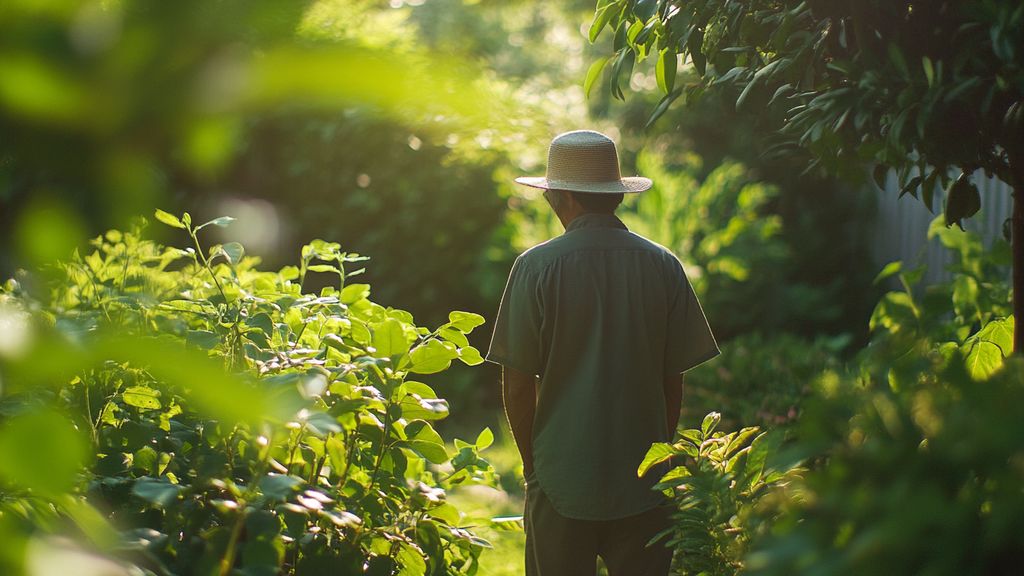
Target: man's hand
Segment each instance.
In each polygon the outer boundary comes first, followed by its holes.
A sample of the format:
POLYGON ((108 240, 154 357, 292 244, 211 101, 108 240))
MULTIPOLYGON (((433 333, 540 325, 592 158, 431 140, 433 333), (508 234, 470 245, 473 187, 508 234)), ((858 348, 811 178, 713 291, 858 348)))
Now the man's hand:
POLYGON ((536 407, 536 377, 508 367, 503 367, 502 376, 502 386, 505 411, 516 443, 520 452, 524 468, 524 475, 530 475, 533 471, 532 430, 536 407))

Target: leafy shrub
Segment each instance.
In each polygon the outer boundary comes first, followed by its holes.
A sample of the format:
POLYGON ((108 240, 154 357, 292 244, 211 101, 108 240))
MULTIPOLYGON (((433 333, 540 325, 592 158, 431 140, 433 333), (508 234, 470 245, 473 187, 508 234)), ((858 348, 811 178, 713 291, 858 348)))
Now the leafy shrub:
POLYGON ((795 492, 799 497, 779 501, 782 512, 771 534, 757 542, 747 560, 748 574, 783 575, 810 573, 825 575, 870 574, 1017 574, 1024 549, 1024 468, 1021 463, 1022 432, 1019 409, 1024 401, 1024 367, 1019 360, 1010 361, 994 378, 980 383, 967 376, 961 356, 955 353, 946 361, 934 355, 932 369, 895 391, 884 381, 850 382, 837 379, 806 404, 797 435, 799 445, 819 463, 795 492))
POLYGON ((771 532, 755 544, 746 564, 748 574, 766 575, 812 573, 824 575, 867 574, 1016 574, 1024 547, 1024 467, 1021 463, 1024 440, 1019 408, 1024 402, 1024 362, 1010 354, 1015 319, 1008 316, 1009 289, 1005 281, 1004 250, 998 245, 986 252, 975 235, 935 224, 931 232, 960 254, 952 266, 953 280, 924 290, 915 289, 921 270, 905 271, 899 263, 888 266, 880 277, 897 277, 901 288, 884 296, 872 317, 873 338, 852 378, 835 375, 820 379, 794 430, 795 448, 812 463, 810 471, 789 498, 778 500, 780 515, 771 532))
POLYGON ((794 467, 776 467, 770 460, 775 454, 780 436, 751 427, 728 433, 717 430, 721 416, 714 411, 705 416, 699 429, 684 430, 675 444, 658 443, 652 446, 638 470, 638 474, 645 475, 653 466, 671 459, 678 464, 664 475, 656 488, 664 491, 673 498, 676 509, 666 545, 675 548, 674 573, 686 576, 733 576, 742 570, 742 562, 752 537, 765 528, 765 521, 759 510, 761 503, 772 491, 800 472, 794 467))
POLYGON ((350 282, 352 264, 365 259, 319 239, 303 248, 299 265, 267 273, 234 242, 203 250, 197 234, 207 226, 227 226, 229 217, 199 225, 158 210, 157 219, 188 234, 192 247, 181 249, 160 246, 133 232, 112 231, 94 240, 92 253, 72 258, 52 272, 52 291, 44 301, 33 300, 13 281, 0 296, 4 320, 23 335, 38 332, 28 349, 1 354, 5 389, 0 405, 0 454, 6 463, 0 474, 0 533, 9 536, 0 557, 5 573, 19 573, 25 544, 49 533, 77 535, 105 554, 118 556, 148 574, 473 574, 485 542, 460 525, 460 512, 445 500, 445 488, 465 482, 496 483, 494 472, 479 454, 494 438, 486 428, 473 443, 457 441, 452 455, 432 424, 448 415, 448 403, 412 375, 442 372, 456 359, 471 365, 483 361, 465 336, 484 321, 476 314, 454 311, 435 331, 416 326, 410 313, 371 302, 369 285, 350 282), (338 283, 314 295, 301 292, 309 272, 333 273, 338 283), (42 459, 34 450, 51 450, 42 459))
POLYGON ((828 338, 822 337, 812 341, 792 334, 782 333, 767 337, 757 333, 748 333, 736 337, 721 345, 722 353, 718 358, 687 373, 686 377, 682 419, 684 423, 696 422, 704 415, 712 411, 719 411, 726 427, 737 427, 743 424, 753 424, 770 427, 790 422, 797 417, 801 400, 812 391, 812 382, 826 371, 837 369, 840 363, 837 354, 847 339, 842 337, 828 338))

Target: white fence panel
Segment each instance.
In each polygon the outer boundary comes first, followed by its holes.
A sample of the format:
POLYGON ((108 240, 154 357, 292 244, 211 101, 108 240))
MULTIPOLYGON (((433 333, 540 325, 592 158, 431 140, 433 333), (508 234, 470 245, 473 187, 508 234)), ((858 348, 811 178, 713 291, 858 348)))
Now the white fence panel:
MULTIPOLYGON (((930 284, 950 279, 950 274, 945 267, 953 261, 953 255, 935 239, 928 241, 927 230, 935 216, 941 214, 945 199, 942 189, 936 188, 934 203, 935 214, 931 213, 922 201, 909 195, 899 198, 899 187, 895 173, 890 171, 884 191, 871 186, 878 199, 878 212, 875 224, 874 245, 875 264, 878 269, 893 260, 901 260, 910 267, 923 262, 927 267, 925 282, 930 284)), ((981 211, 973 217, 965 221, 965 228, 981 234, 986 246, 990 246, 993 241, 1002 236, 1003 222, 1012 215, 1012 189, 1000 180, 985 178, 983 173, 977 172, 973 178, 981 193, 981 211)))

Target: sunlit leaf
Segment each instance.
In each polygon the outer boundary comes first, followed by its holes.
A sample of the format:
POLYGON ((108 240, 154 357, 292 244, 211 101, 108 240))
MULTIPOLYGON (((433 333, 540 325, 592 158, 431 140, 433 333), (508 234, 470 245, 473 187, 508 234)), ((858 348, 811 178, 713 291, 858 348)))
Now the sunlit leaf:
POLYGON ((169 213, 159 209, 157 209, 154 215, 157 220, 167 225, 181 229, 186 229, 185 225, 175 216, 169 213))
POLYGON ((637 473, 637 477, 642 477, 654 466, 667 460, 676 453, 672 445, 665 443, 656 443, 651 446, 638 468, 637 473))

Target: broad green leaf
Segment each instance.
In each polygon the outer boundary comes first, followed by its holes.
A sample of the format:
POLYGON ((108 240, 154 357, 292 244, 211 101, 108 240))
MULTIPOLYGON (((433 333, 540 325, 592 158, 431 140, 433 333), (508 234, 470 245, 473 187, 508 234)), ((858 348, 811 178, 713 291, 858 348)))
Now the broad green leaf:
POLYGON ((962 220, 970 217, 977 213, 981 207, 980 193, 976 185, 969 180, 969 175, 965 172, 952 182, 947 192, 947 198, 945 210, 945 222, 947 227, 956 224, 963 230, 962 220))
POLYGON ((207 350, 211 350, 220 344, 221 340, 220 336, 213 332, 206 330, 190 330, 186 332, 186 344, 193 345, 207 350))
POLYGON ((721 414, 718 412, 709 412, 704 418, 701 425, 701 433, 704 438, 708 438, 714 431, 717 427, 721 419, 721 414))
POLYGON ((469 346, 469 342, 464 332, 455 328, 447 327, 438 329, 438 335, 445 340, 451 342, 460 348, 469 346))
POLYGON ((212 225, 224 228, 228 226, 231 222, 235 221, 235 218, 228 216, 222 216, 202 224, 195 228, 196 231, 200 230, 207 226, 212 225))
POLYGON ((342 289, 339 296, 339 300, 344 304, 350 305, 369 297, 370 293, 370 286, 366 284, 349 284, 342 289))
POLYGON ((381 322, 369 324, 372 334, 372 346, 376 349, 378 357, 391 357, 404 354, 408 351, 412 339, 407 337, 402 322, 391 317, 381 322))
POLYGON ((417 418, 427 420, 437 420, 445 418, 449 412, 448 404, 446 400, 433 398, 431 399, 408 395, 400 403, 403 416, 408 419, 413 419, 417 418))
POLYGON ((300 478, 283 474, 268 474, 259 481, 259 487, 261 491, 265 496, 278 500, 286 500, 303 482, 300 478))
POLYGON ((305 423, 311 432, 320 437, 325 437, 331 433, 338 433, 342 431, 342 427, 333 415, 323 412, 315 412, 305 417, 305 423))
POLYGON ((411 372, 422 374, 429 374, 439 372, 448 368, 452 360, 459 355, 450 343, 446 344, 436 339, 432 339, 412 349, 410 353, 410 359, 412 363, 411 372))
POLYGON ((486 321, 483 316, 474 313, 458 311, 449 312, 449 324, 465 333, 469 333, 475 328, 485 323, 486 321))
POLYGON ((656 443, 651 446, 638 468, 637 473, 637 477, 642 477, 648 472, 651 467, 667 460, 676 453, 672 445, 665 443, 656 443))
POLYGON ((187 227, 177 217, 169 213, 159 209, 157 209, 154 215, 157 220, 167 225, 184 230, 187 227))
POLYGON ((122 399, 127 404, 143 410, 151 410, 160 409, 162 405, 159 399, 160 391, 144 386, 133 386, 126 389, 122 392, 122 399))
POLYGON ((407 542, 400 542, 395 557, 400 567, 398 576, 422 576, 426 574, 427 566, 421 550, 414 545, 407 542))
POLYGON ((238 264, 242 259, 244 255, 244 248, 239 242, 230 242, 223 245, 221 248, 229 263, 233 264, 238 264))
POLYGON ((887 278, 899 273, 902 269, 903 265, 901 261, 895 261, 887 264, 874 279, 873 283, 877 285, 878 284, 887 278))
POLYGON ((405 428, 405 433, 409 439, 415 439, 444 445, 444 440, 428 422, 420 419, 409 421, 405 428))
POLYGON ((993 320, 988 323, 978 332, 977 336, 978 340, 990 342, 1001 348, 1004 356, 1009 356, 1013 351, 1013 338, 1015 326, 1014 317, 1010 316, 1011 317, 993 320))
POLYGON ((489 427, 485 427, 479 434, 475 442, 475 445, 478 451, 482 451, 492 445, 494 440, 494 435, 489 427))
POLYGON ((474 366, 481 364, 484 360, 479 351, 475 347, 469 346, 458 349, 458 355, 460 360, 467 365, 474 366))
POLYGON ((1001 349, 992 342, 979 340, 974 342, 969 351, 966 358, 966 364, 967 370, 971 377, 977 380, 986 380, 999 370, 1002 366, 1004 361, 1004 357, 1001 349))
POLYGON ((163 478, 141 477, 132 485, 132 494, 157 506, 162 508, 166 508, 177 499, 182 489, 182 487, 172 483, 163 478))
POLYGON ((591 43, 594 43, 603 29, 614 14, 613 8, 618 7, 613 4, 610 4, 597 9, 596 13, 588 32, 588 38, 591 43))
POLYGON ((344 442, 336 436, 330 436, 325 443, 325 449, 332 467, 335 473, 340 473, 347 465, 347 454, 344 442))
POLYGON ((586 99, 590 97, 591 91, 594 85, 600 77, 610 57, 602 57, 592 63, 589 68, 586 75, 583 87, 586 99))
POLYGON ((664 94, 668 95, 674 88, 677 66, 677 56, 674 50, 670 48, 665 48, 660 52, 656 67, 656 76, 657 84, 664 94))
POLYGON ((408 441, 409 447, 418 453, 431 463, 436 464, 442 464, 448 461, 448 454, 443 444, 439 443, 416 439, 408 441))
POLYGON ((450 526, 458 526, 461 521, 461 517, 457 508, 451 504, 447 503, 443 503, 429 510, 429 515, 434 518, 442 521, 450 526))

